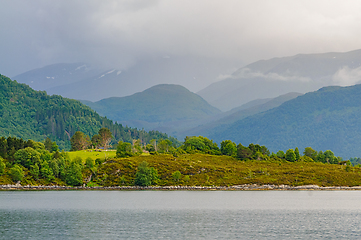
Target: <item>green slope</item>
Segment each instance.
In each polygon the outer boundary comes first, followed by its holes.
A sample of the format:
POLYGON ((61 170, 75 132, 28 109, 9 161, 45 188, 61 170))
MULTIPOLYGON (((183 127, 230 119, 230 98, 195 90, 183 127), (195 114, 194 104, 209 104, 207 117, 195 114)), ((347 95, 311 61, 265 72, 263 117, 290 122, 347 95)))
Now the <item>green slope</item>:
POLYGON ((167 128, 168 132, 173 134, 174 132, 185 124, 195 124, 193 122, 219 114, 221 111, 211 106, 199 96, 191 92, 182 86, 170 84, 160 84, 143 91, 126 97, 115 97, 104 99, 94 103, 87 101, 82 101, 100 114, 121 123, 140 128, 157 129, 167 128))
POLYGON ((76 131, 81 131, 90 136, 96 134, 99 129, 103 127, 109 128, 112 132, 114 136, 114 142, 121 140, 126 141, 130 141, 140 138, 145 142, 153 138, 169 138, 165 133, 139 131, 136 129, 126 128, 119 124, 115 124, 109 119, 102 117, 85 105, 78 101, 61 97, 57 95, 49 96, 43 91, 36 91, 24 84, 20 84, 0 74, 0 136, 9 136, 42 141, 48 136, 57 142, 61 147, 66 148, 70 146, 69 139, 76 131))
POLYGON ((323 88, 315 92, 308 93, 286 102, 278 107, 262 113, 254 115, 234 123, 221 132, 211 134, 207 137, 211 138, 218 142, 227 139, 247 145, 252 142, 267 146, 271 151, 284 150, 297 147, 301 149, 310 146, 315 149, 324 150, 330 149, 337 155, 345 158, 361 156, 361 126, 360 122, 361 116, 361 84, 349 87, 329 87, 323 88))

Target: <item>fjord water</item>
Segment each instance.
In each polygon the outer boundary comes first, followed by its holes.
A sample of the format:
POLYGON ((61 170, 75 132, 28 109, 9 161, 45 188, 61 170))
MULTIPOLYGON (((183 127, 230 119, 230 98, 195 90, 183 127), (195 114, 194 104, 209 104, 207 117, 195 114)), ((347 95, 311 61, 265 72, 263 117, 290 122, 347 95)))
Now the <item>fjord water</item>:
POLYGON ((0 196, 0 239, 171 239, 291 239, 334 239, 338 238, 357 239, 361 238, 361 230, 359 226, 361 219, 361 191, 1 191, 0 196))

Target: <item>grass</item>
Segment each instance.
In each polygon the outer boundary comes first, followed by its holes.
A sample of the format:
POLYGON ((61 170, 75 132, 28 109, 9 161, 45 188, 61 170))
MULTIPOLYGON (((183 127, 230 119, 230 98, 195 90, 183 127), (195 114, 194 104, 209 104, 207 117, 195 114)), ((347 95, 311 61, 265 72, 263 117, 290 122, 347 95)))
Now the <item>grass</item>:
POLYGON ((361 185, 361 169, 358 167, 350 167, 346 169, 347 166, 308 162, 298 162, 292 163, 288 162, 268 161, 242 161, 226 156, 216 156, 200 154, 192 154, 175 157, 171 155, 143 155, 129 158, 113 159, 107 161, 99 167, 95 180, 97 184, 105 186, 128 185, 133 185, 134 179, 138 164, 143 161, 147 161, 150 167, 157 169, 160 178, 158 185, 164 186, 171 185, 206 186, 226 186, 246 184, 259 184, 257 185, 270 184, 280 185, 282 184, 294 186, 307 185, 332 186, 357 186, 361 185), (182 175, 179 181, 175 181, 172 175, 175 171, 180 171, 182 175))
POLYGON ((96 158, 105 159, 114 158, 116 154, 116 150, 99 151, 91 150, 83 150, 81 151, 72 151, 68 152, 68 154, 71 160, 75 159, 76 157, 80 157, 83 161, 87 158, 89 157, 95 160, 96 158))

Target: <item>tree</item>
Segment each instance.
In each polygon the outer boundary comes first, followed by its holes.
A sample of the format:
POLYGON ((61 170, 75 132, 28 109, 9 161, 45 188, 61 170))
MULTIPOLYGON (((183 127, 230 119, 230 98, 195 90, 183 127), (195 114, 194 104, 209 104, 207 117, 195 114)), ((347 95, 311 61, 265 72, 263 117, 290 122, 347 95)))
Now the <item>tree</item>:
POLYGON ((299 161, 300 159, 300 155, 298 147, 296 147, 294 152, 295 154, 296 161, 299 161))
POLYGON ((225 155, 232 156, 237 154, 237 147, 235 143, 230 140, 225 140, 221 142, 221 151, 222 155, 225 155))
POLYGON ((175 171, 177 172, 172 173, 173 180, 176 182, 178 182, 181 178, 182 175, 180 171, 175 171))
POLYGON ((108 148, 112 138, 112 134, 110 130, 107 128, 101 128, 98 133, 98 134, 100 137, 100 146, 104 148, 106 150, 108 148))
POLYGON ((140 139, 136 140, 134 138, 133 143, 133 151, 135 152, 142 153, 142 148, 141 141, 140 139))
POLYGON ((30 166, 36 164, 40 164, 41 154, 37 151, 34 149, 30 147, 26 147, 28 148, 18 150, 14 155, 15 163, 19 164, 27 168, 30 168, 30 166))
POLYGON ((24 176, 24 174, 23 170, 19 165, 15 164, 11 169, 10 167, 9 174, 10 176, 14 182, 17 182, 22 180, 24 176))
POLYGON ((71 165, 66 169, 66 174, 65 181, 68 185, 75 186, 79 186, 83 184, 82 172, 82 168, 80 164, 75 161, 73 161, 69 164, 71 165))
POLYGON ((279 150, 276 154, 277 157, 283 159, 281 158, 285 158, 285 153, 281 150, 279 150))
POLYGON ((116 157, 119 158, 124 158, 133 156, 132 147, 130 143, 126 142, 124 142, 120 141, 118 144, 116 153, 116 157))
POLYGON ((323 151, 319 151, 317 155, 316 160, 318 162, 326 163, 325 155, 324 155, 323 151))
POLYGON ((148 163, 145 161, 143 161, 143 162, 139 164, 138 169, 136 173, 135 180, 135 185, 140 186, 149 186, 157 183, 158 179, 158 175, 157 170, 152 167, 148 167, 148 163))
POLYGON ((40 173, 38 164, 37 164, 30 166, 30 173, 36 181, 37 180, 39 179, 39 173, 40 173))
POLYGON ((305 157, 306 156, 312 158, 314 160, 316 160, 317 155, 317 151, 316 151, 310 147, 306 147, 303 153, 305 157))
POLYGON ((52 152, 52 149, 53 145, 51 139, 48 137, 47 137, 44 142, 45 148, 47 150, 50 152, 52 152))
POLYGON ((53 142, 52 143, 51 151, 49 152, 55 152, 59 150, 59 148, 55 141, 53 142))
POLYGON ((49 181, 52 181, 54 179, 54 175, 52 170, 49 166, 48 162, 44 161, 41 164, 40 169, 40 173, 41 177, 49 181))
POLYGON ((100 145, 100 136, 98 134, 94 134, 96 135, 93 135, 92 140, 91 138, 92 145, 94 148, 98 148, 100 145))
POLYGON ((240 143, 239 143, 237 147, 237 157, 241 159, 248 159, 252 156, 252 152, 249 148, 244 146, 240 143))
POLYGON ((4 174, 6 165, 4 162, 4 159, 0 157, 0 176, 4 174))
POLYGON ((83 150, 87 148, 89 144, 89 137, 84 134, 83 132, 77 131, 73 135, 70 140, 71 144, 71 151, 76 151, 83 150))
POLYGON ((161 140, 158 144, 158 151, 162 153, 171 151, 173 149, 172 146, 172 142, 168 139, 164 140, 161 140))
POLYGON ((153 153, 155 152, 155 148, 154 145, 150 144, 147 144, 146 147, 146 151, 147 151, 152 154, 153 153))
POLYGON ((339 162, 338 158, 334 156, 334 153, 330 150, 326 150, 324 153, 325 158, 325 162, 332 164, 337 164, 339 162))
POLYGON ((296 156, 293 149, 289 149, 286 151, 285 158, 286 160, 290 162, 295 162, 296 160, 296 156))

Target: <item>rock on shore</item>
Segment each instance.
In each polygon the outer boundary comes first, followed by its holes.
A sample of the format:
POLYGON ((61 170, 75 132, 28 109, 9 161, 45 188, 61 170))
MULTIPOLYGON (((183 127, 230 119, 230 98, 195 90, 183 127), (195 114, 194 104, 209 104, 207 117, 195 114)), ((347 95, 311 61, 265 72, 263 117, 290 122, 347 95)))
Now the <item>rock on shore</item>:
POLYGON ((240 190, 300 190, 361 190, 361 186, 355 186, 351 187, 345 186, 337 186, 325 187, 314 185, 295 186, 283 185, 263 185, 249 184, 229 186, 150 186, 146 187, 138 186, 124 186, 102 187, 92 187, 80 186, 76 187, 64 186, 32 186, 30 185, 22 186, 19 184, 13 185, 7 184, 9 185, 0 185, 0 190, 188 190, 192 191, 207 190, 221 190, 225 191, 240 190))

